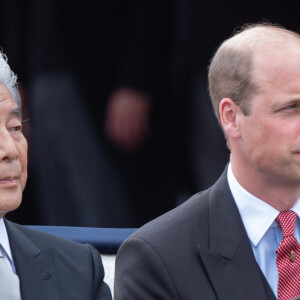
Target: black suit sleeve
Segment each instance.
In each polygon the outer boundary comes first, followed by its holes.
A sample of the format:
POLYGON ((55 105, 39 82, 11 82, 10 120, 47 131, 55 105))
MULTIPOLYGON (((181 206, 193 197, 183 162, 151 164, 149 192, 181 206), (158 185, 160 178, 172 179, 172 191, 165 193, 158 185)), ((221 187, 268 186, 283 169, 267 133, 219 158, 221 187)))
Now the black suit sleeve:
POLYGON ((157 300, 174 300, 179 299, 179 297, 175 287, 162 259, 151 245, 145 241, 136 237, 132 237, 123 244, 119 250, 116 260, 116 268, 114 290, 114 300, 136 300, 141 299, 146 300, 150 299, 157 300))
POLYGON ((110 290, 107 284, 103 281, 104 277, 104 270, 102 262, 101 257, 96 249, 90 245, 87 245, 90 249, 93 261, 94 279, 94 298, 92 299, 99 300, 110 300, 112 299, 110 290))

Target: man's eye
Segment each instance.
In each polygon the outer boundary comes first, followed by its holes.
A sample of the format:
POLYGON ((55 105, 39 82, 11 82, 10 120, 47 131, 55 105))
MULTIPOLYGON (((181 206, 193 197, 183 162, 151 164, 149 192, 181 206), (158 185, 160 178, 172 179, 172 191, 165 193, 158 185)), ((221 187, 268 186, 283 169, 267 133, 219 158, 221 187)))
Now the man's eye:
POLYGON ((292 110, 298 107, 297 106, 296 104, 293 104, 288 106, 284 109, 288 110, 292 110))
POLYGON ((22 126, 20 125, 16 125, 18 126, 13 126, 10 130, 15 132, 22 131, 22 126))

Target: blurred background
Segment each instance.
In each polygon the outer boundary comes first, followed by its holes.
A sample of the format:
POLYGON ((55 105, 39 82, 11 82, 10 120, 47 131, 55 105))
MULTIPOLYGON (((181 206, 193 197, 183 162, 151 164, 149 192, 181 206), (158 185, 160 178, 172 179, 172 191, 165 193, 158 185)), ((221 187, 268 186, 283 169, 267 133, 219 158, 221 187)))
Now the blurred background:
POLYGON ((228 162, 229 155, 221 131, 213 114, 207 90, 207 68, 210 60, 219 44, 237 28, 245 23, 263 21, 269 21, 299 32, 300 28, 299 11, 300 1, 271 2, 260 1, 139 0, 1 0, 0 46, 7 55, 9 64, 18 75, 23 102, 24 133, 29 143, 29 178, 21 208, 8 215, 9 219, 25 224, 108 227, 138 227, 185 201, 193 194, 210 186, 219 176, 228 162))

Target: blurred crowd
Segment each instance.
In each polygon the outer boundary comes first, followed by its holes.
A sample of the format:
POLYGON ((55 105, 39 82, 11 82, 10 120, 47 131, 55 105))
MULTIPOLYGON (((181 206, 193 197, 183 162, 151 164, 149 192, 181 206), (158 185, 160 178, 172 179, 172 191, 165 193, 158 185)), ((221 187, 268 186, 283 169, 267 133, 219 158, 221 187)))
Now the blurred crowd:
POLYGON ((218 177, 228 161, 228 154, 222 134, 215 119, 208 96, 206 81, 207 66, 218 44, 232 33, 233 29, 245 23, 261 21, 269 21, 299 32, 300 24, 297 15, 300 5, 298 1, 288 1, 280 5, 270 2, 171 0, 9 0, 1 3, 3 13, 0 20, 0 44, 12 68, 18 75, 23 102, 24 132, 29 142, 29 181, 25 191, 22 207, 8 217, 23 224, 110 227, 138 227, 178 205, 195 192, 209 187, 218 177))

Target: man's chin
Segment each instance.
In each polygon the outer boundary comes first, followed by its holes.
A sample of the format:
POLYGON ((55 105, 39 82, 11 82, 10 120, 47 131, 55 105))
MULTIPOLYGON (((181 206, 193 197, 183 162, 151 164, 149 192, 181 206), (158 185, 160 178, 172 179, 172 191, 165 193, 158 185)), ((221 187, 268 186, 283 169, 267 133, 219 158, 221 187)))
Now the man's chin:
POLYGON ((1 199, 0 200, 0 217, 2 217, 7 213, 15 210, 21 205, 22 199, 20 198, 13 199, 11 198, 6 200, 6 202, 3 198, 1 199))

